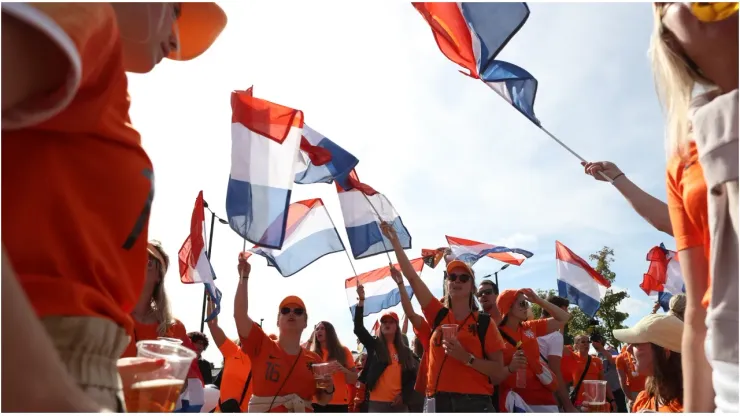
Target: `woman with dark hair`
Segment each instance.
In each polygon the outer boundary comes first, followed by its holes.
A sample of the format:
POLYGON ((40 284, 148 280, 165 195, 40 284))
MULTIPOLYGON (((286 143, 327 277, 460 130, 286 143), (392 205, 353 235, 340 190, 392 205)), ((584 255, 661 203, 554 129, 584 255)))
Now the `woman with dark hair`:
POLYGON ((336 390, 330 402, 324 406, 314 402, 313 407, 315 412, 340 413, 347 413, 350 401, 353 399, 349 394, 349 390, 348 385, 353 385, 357 380, 357 374, 355 370, 354 359, 351 352, 347 347, 342 345, 339 340, 334 326, 330 323, 326 321, 321 321, 316 326, 310 340, 310 350, 322 358, 323 361, 333 363, 334 369, 333 377, 336 390))
POLYGON ((413 356, 411 351, 403 342, 397 314, 393 312, 382 314, 380 321, 380 336, 372 336, 364 326, 363 318, 365 294, 364 287, 360 285, 357 289, 359 301, 355 311, 354 332, 365 347, 368 355, 367 364, 362 372, 366 372, 365 383, 368 396, 368 413, 408 412, 408 404, 412 398, 416 375, 417 363, 413 356))
POLYGON ((633 413, 644 411, 679 413, 684 413, 683 400, 684 396, 683 375, 681 359, 681 345, 683 333, 683 321, 672 315, 651 314, 639 321, 633 328, 614 330, 614 337, 620 341, 631 344, 635 359, 637 372, 647 377, 645 388, 635 399, 632 409, 633 413))

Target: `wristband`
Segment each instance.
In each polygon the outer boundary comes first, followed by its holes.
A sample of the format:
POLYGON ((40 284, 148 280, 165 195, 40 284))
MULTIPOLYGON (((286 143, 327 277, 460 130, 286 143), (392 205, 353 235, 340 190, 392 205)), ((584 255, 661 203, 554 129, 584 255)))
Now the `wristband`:
POLYGON ((624 173, 621 173, 617 175, 613 178, 612 177, 612 181, 614 181, 620 177, 622 176, 626 176, 625 175, 624 173))

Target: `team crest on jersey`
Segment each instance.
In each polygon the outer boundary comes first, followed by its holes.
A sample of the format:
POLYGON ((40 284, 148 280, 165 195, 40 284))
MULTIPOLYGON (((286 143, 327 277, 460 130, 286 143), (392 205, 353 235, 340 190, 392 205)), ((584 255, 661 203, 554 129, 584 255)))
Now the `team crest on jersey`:
POLYGON ((398 362, 399 362, 399 355, 396 353, 392 355, 394 356, 392 357, 393 361, 398 362))
POLYGON ((476 333, 476 328, 477 324, 476 323, 472 323, 467 326, 467 330, 470 334, 475 335, 476 333))
POLYGON ((523 332, 523 335, 528 338, 534 338, 534 333, 529 329, 528 329, 523 332))

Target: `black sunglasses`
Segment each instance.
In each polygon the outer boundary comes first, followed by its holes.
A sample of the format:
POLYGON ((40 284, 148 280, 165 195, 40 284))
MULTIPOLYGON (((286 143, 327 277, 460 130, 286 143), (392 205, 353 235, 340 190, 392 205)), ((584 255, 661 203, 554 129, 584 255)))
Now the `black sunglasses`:
POLYGON ((483 289, 476 293, 477 297, 479 297, 491 295, 494 293, 493 289, 483 289))
POLYGON ((296 308, 292 309, 288 307, 282 307, 280 311, 282 315, 287 315, 292 312, 293 312, 294 315, 298 316, 302 316, 305 312, 303 308, 296 308))
POLYGON ((519 306, 522 308, 528 308, 529 305, 527 301, 525 300, 523 300, 519 302, 519 306))
POLYGON ((471 275, 465 274, 460 274, 460 275, 453 273, 451 273, 447 275, 448 280, 452 281, 450 282, 454 282, 459 279, 461 283, 465 283, 472 279, 471 275))

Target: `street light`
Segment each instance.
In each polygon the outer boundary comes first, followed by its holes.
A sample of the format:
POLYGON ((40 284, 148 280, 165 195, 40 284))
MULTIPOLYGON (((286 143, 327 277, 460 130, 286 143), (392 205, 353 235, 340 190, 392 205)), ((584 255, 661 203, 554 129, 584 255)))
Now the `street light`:
POLYGON ((484 276, 484 278, 488 278, 489 277, 494 276, 495 280, 496 287, 498 288, 499 284, 498 283, 498 273, 502 271, 510 266, 508 263, 503 266, 497 271, 492 274, 491 274, 484 276))

